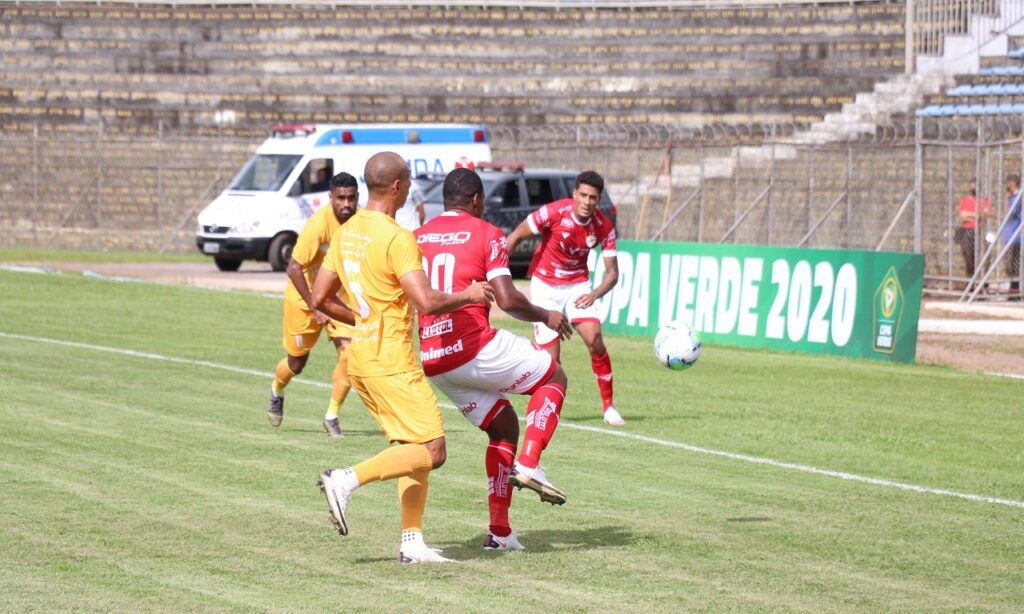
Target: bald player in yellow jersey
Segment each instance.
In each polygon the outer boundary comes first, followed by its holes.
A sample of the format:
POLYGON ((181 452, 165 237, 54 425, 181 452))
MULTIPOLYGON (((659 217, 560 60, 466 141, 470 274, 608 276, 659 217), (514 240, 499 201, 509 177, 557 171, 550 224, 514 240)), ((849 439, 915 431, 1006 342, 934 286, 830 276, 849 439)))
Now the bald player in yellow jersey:
POLYGON ((410 186, 410 172, 403 158, 389 151, 375 154, 366 164, 364 175, 368 191, 368 202, 335 235, 313 288, 313 306, 341 320, 354 311, 355 329, 349 349, 349 376, 354 387, 392 445, 375 456, 347 468, 323 471, 318 482, 328 501, 332 523, 342 536, 348 533, 347 509, 352 492, 372 481, 398 478, 403 530, 398 561, 404 563, 448 562, 423 541, 422 526, 430 471, 441 466, 447 458, 443 424, 437 400, 414 350, 412 305, 423 313, 436 314, 449 312, 468 304, 493 300, 494 290, 487 284, 478 282, 460 293, 448 294, 432 289, 422 268, 422 254, 412 233, 398 225, 393 215, 405 203, 410 186), (336 295, 342 286, 346 290, 344 303, 336 295))
POLYGON ((321 330, 326 329, 328 337, 336 346, 338 359, 333 373, 331 399, 323 423, 324 430, 332 437, 342 437, 338 415, 340 407, 350 388, 347 372, 347 347, 353 331, 351 326, 331 318, 322 311, 310 307, 312 285, 326 253, 332 236, 358 209, 358 183, 355 177, 347 173, 339 173, 330 180, 330 206, 321 207, 309 218, 295 244, 287 270, 288 281, 285 292, 283 323, 283 344, 287 355, 276 366, 267 413, 271 425, 278 428, 283 419, 285 388, 294 376, 302 372, 307 362, 309 353, 320 338, 321 330))

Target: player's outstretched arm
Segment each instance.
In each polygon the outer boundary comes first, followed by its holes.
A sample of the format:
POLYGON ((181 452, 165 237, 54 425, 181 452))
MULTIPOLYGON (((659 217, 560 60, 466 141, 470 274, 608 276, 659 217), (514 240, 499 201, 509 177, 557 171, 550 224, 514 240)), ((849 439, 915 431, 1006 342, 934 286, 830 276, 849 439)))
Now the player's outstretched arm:
POLYGON ((570 323, 561 312, 542 308, 530 302, 515 286, 510 276, 506 275, 500 275, 490 280, 495 292, 495 302, 498 307, 516 319, 529 322, 541 322, 558 333, 561 340, 568 340, 572 335, 572 328, 570 323))
POLYGON ((488 282, 475 282, 464 290, 451 294, 435 290, 431 287, 425 274, 422 270, 413 270, 402 276, 398 281, 414 306, 422 313, 430 315, 448 313, 468 304, 474 303, 491 302, 494 298, 494 290, 488 282))
POLYGON ((310 303, 311 308, 322 311, 334 319, 351 325, 355 325, 354 314, 337 296, 342 287, 341 281, 337 273, 323 267, 319 270, 315 280, 310 303))
POLYGON ((529 218, 527 218, 516 227, 514 231, 507 237, 507 250, 509 254, 513 253, 519 242, 535 234, 529 223, 529 218))

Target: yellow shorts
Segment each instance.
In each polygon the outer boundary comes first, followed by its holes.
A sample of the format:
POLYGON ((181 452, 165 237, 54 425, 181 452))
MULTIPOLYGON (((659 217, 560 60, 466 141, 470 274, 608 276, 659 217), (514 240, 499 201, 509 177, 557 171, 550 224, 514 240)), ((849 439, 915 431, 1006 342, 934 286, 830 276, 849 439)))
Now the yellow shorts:
POLYGON ((390 442, 423 443, 444 436, 443 422, 437 399, 422 370, 416 370, 385 376, 363 377, 350 375, 352 384, 390 442))
POLYGON ((317 322, 311 311, 302 308, 291 301, 285 299, 284 303, 283 326, 283 346, 288 354, 294 356, 304 356, 308 354, 318 341, 322 328, 326 328, 328 337, 332 339, 339 338, 352 338, 353 326, 332 319, 325 327, 321 327, 317 322))

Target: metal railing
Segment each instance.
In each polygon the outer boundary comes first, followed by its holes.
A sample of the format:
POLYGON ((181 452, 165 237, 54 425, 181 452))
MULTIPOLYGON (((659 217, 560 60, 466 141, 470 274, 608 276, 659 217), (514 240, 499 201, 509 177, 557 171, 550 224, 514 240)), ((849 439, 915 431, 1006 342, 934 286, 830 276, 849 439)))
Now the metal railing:
POLYGON ((970 34, 975 38, 976 50, 984 47, 1003 34, 1012 26, 1024 19, 1024 3, 1019 0, 907 0, 906 27, 906 71, 912 73, 915 65, 914 58, 918 55, 941 56, 943 52, 944 37, 951 35, 963 36, 970 34))

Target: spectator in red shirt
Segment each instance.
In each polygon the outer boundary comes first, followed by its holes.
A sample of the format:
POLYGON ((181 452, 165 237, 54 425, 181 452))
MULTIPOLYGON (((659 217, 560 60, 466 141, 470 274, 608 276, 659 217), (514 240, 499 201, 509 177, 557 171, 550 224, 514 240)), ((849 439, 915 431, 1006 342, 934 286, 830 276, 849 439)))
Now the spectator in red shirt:
POLYGON ((972 179, 968 185, 968 193, 958 202, 958 219, 959 225, 955 232, 954 239, 959 246, 964 260, 966 277, 970 280, 974 275, 977 256, 977 238, 983 229, 977 224, 987 217, 991 208, 989 199, 985 198, 980 199, 981 210, 980 214, 978 210, 979 201, 976 196, 976 182, 972 179))

